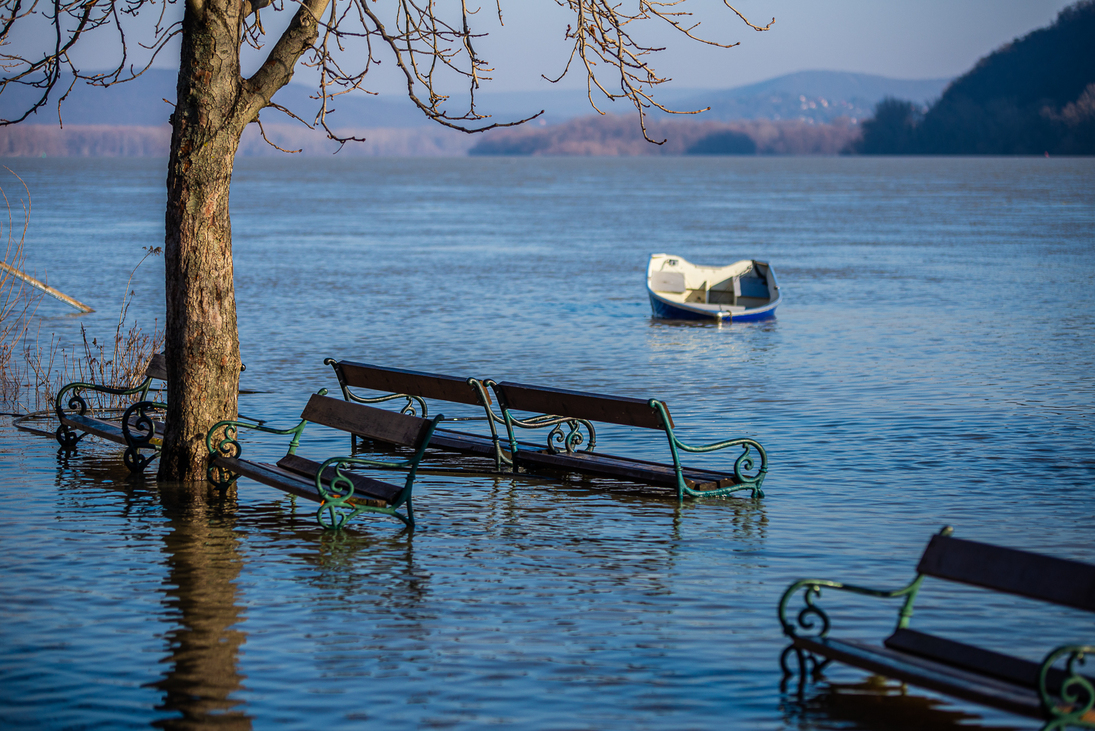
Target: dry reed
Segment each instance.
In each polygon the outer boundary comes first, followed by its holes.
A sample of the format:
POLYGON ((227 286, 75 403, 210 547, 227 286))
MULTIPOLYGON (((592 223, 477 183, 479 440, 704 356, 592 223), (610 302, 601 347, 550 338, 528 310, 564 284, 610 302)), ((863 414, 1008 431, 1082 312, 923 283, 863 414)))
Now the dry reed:
MULTIPOLYGON (((81 324, 81 343, 72 349, 63 347, 55 333, 46 338, 42 336, 40 323, 35 323, 33 317, 41 300, 41 294, 7 271, 0 269, 0 401, 5 412, 12 414, 25 414, 51 409, 57 392, 67 383, 78 382, 132 389, 142 381, 145 369, 152 355, 163 346, 163 334, 156 325, 149 335, 136 324, 127 325, 129 306, 135 293, 131 288, 133 277, 146 258, 161 253, 160 247, 148 247, 127 281, 113 338, 100 339, 90 335, 81 324)), ((25 261, 24 244, 30 216, 30 196, 26 184, 19 178, 27 197, 20 202, 23 215, 21 234, 16 240, 16 228, 11 202, 0 186, 7 209, 7 230, 4 262, 21 271, 25 261)), ((133 398, 85 391, 85 398, 92 409, 121 408, 132 402, 133 398)), ((4 236, 3 224, 0 220, 0 236, 4 236)))

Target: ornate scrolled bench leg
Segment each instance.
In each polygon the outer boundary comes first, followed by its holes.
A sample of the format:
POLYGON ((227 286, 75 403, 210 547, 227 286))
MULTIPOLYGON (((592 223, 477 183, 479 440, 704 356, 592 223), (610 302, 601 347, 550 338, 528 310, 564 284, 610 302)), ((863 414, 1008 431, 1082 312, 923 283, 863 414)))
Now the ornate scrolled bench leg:
POLYGON ((547 446, 549 453, 554 454, 566 453, 570 454, 580 451, 590 452, 594 451, 596 444, 596 435, 594 426, 588 420, 554 417, 550 420, 546 419, 542 423, 528 422, 522 423, 515 420, 515 425, 529 427, 554 425, 547 437, 547 446), (581 434, 583 427, 588 435, 581 434), (579 449, 588 442, 584 449, 579 449))
POLYGON ((150 410, 166 408, 163 404, 141 401, 130 406, 124 413, 122 419, 122 430, 127 446, 123 458, 124 462, 129 470, 134 473, 141 473, 147 465, 159 455, 160 447, 154 443, 156 436, 156 424, 149 414, 150 410), (150 450, 152 454, 145 456, 141 450, 150 450))
POLYGON ((750 439, 742 439, 739 443, 743 450, 742 454, 735 460, 734 467, 735 478, 742 484, 751 486, 753 498, 764 498, 764 493, 761 487, 765 478, 768 466, 766 451, 760 443, 750 439), (754 449, 757 454, 756 460, 759 461, 759 466, 756 466, 752 453, 754 449))
POLYGON ((1050 720, 1042 728, 1046 730, 1074 727, 1095 728, 1095 686, 1087 676, 1080 674, 1079 666, 1084 665, 1088 656, 1095 654, 1095 646, 1069 645, 1057 648, 1049 653, 1044 660, 1040 669, 1038 688, 1043 708, 1050 720), (1064 672, 1065 676, 1058 694, 1053 693, 1048 686, 1049 673, 1054 664, 1063 658, 1065 662, 1064 672))
POLYGON ((60 424, 55 432, 56 439, 63 450, 70 452, 75 450, 77 444, 87 433, 78 433, 63 423, 64 413, 64 396, 67 391, 71 391, 71 395, 67 403, 68 410, 73 411, 78 415, 84 415, 88 410, 88 406, 82 395, 80 388, 83 384, 72 384, 58 393, 55 403, 55 412, 60 424))
POLYGON ((207 446, 210 452, 210 460, 207 470, 207 480, 223 493, 238 480, 238 475, 225 468, 218 465, 213 461, 213 457, 220 456, 231 458, 238 458, 242 453, 242 447, 236 438, 237 434, 237 425, 233 422, 222 422, 217 424, 211 429, 206 438, 207 446), (223 428, 223 438, 215 442, 215 434, 223 428))
POLYGON ((69 452, 75 451, 77 444, 87 433, 78 433, 72 430, 63 423, 55 430, 55 436, 60 446, 64 451, 69 452))
POLYGON ((782 675, 780 686, 781 693, 786 693, 791 678, 796 680, 796 693, 801 698, 809 681, 818 681, 822 675, 824 668, 831 662, 831 658, 820 658, 809 652, 796 647, 792 644, 787 646, 782 652, 779 659, 782 675), (792 655, 795 659, 793 664, 789 661, 792 655))
POLYGON ((339 500, 333 500, 323 502, 317 512, 317 520, 324 529, 331 530, 340 530, 354 517, 360 513, 353 505, 339 500))

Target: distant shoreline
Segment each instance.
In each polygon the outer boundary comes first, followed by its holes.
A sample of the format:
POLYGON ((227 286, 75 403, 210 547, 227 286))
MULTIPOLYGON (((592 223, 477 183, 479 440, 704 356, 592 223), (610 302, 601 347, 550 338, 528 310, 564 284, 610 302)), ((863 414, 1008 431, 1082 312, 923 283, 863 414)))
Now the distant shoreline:
MULTIPOLYGON (((719 147, 709 144, 731 135, 746 141, 745 152, 733 147, 728 154, 837 155, 860 136, 859 127, 844 119, 832 124, 813 124, 799 120, 744 120, 727 122, 690 120, 649 121, 650 138, 667 143, 659 146, 645 140, 635 115, 581 117, 559 125, 531 125, 473 135, 441 127, 345 129, 338 132, 366 138, 364 143, 348 143, 338 152, 338 144, 325 138, 324 133, 296 125, 265 125, 266 136, 279 147, 307 156, 341 155, 355 157, 462 157, 468 155, 615 156, 683 155, 703 149, 719 155, 719 147)), ((24 124, 0 128, 0 157, 167 157, 171 131, 169 126, 107 125, 37 125, 24 124)), ((286 154, 264 141, 256 126, 246 130, 240 145, 240 156, 276 156, 286 154)))

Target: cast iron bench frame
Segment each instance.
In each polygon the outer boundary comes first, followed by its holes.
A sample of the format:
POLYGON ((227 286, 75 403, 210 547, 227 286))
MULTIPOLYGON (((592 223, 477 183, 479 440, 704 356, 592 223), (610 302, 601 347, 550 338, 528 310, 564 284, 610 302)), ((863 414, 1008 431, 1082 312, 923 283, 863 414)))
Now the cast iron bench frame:
POLYGON ((207 469, 208 480, 224 491, 241 475, 266 485, 318 503, 317 519, 324 528, 339 529, 360 513, 378 513, 393 516, 410 528, 415 526, 412 495, 416 472, 437 425, 444 415, 427 419, 328 397, 326 388, 310 397, 297 425, 288 429, 279 429, 243 421, 222 421, 212 427, 205 437, 211 460, 207 469), (296 452, 303 432, 309 422, 383 441, 413 450, 412 456, 398 461, 373 459, 354 455, 330 457, 321 463, 298 456, 296 452), (270 434, 292 436, 286 456, 273 465, 241 459, 243 448, 237 438, 240 427, 270 434), (406 471, 405 483, 400 486, 367 477, 351 469, 355 467, 406 471), (406 515, 397 511, 405 505, 406 515))
MULTIPOLYGON (((446 418, 445 422, 486 421, 490 430, 490 437, 444 428, 436 429, 430 444, 430 448, 494 459, 495 472, 502 473, 512 466, 510 455, 499 435, 498 426, 506 426, 506 421, 492 409, 493 402, 489 389, 496 383, 491 379, 464 378, 330 358, 326 358, 323 363, 333 368, 345 400, 365 404, 375 404, 405 398, 401 413, 428 417, 428 400, 463 404, 483 408, 484 417, 446 418), (356 393, 354 388, 383 392, 382 396, 369 397, 356 393)), ((513 425, 527 429, 551 428, 547 435, 547 445, 560 444, 564 441, 564 426, 569 426, 573 434, 576 420, 550 415, 538 415, 522 420, 512 418, 513 425)), ((586 433, 572 438, 595 446, 596 435, 592 424, 581 420, 580 426, 586 433)), ((532 445, 521 444, 532 450, 532 445)))
POLYGON ((815 677, 833 660, 962 699, 1045 721, 1044 730, 1075 726, 1095 728, 1095 678, 1080 674, 1076 666, 1095 651, 1095 645, 1066 644, 1050 649, 1039 663, 910 629, 913 605, 925 576, 1095 612, 1095 565, 952 537, 949 526, 932 538, 918 564, 916 577, 905 587, 890 591, 855 586, 827 580, 805 579, 791 583, 779 602, 779 616, 784 634, 792 640, 779 659, 786 678, 798 673, 803 683, 808 672, 815 677), (817 602, 823 588, 882 598, 903 598, 895 631, 880 644, 829 637, 830 619, 817 602), (798 590, 803 590, 804 607, 789 618, 787 605, 798 590), (789 668, 792 655, 797 662, 789 668))
POLYGON ((497 396, 507 430, 514 474, 522 467, 531 472, 544 469, 620 479, 676 489, 678 502, 686 497, 718 496, 748 490, 754 498, 763 497, 762 484, 768 468, 766 452, 759 442, 749 438, 736 438, 698 446, 687 445, 676 436, 674 423, 665 402, 657 399, 639 399, 505 382, 490 384, 497 396), (595 440, 592 423, 605 423, 659 430, 666 435, 672 459, 672 465, 594 452, 595 440), (526 424, 514 415, 513 411, 530 412, 546 415, 537 418, 554 420, 558 424, 546 449, 530 448, 516 439, 514 427, 526 424), (742 454, 735 459, 731 472, 682 466, 680 452, 709 453, 734 446, 742 447, 742 454), (588 444, 583 448, 582 427, 589 429, 588 444), (564 424, 570 429, 565 435, 560 429, 564 424))
POLYGON ((145 370, 144 380, 133 388, 124 388, 79 382, 68 383, 61 388, 55 397, 55 413, 60 423, 54 434, 62 449, 74 452, 79 441, 89 434, 126 446, 123 459, 130 471, 139 473, 159 455, 163 433, 163 421, 152 419, 150 411, 166 409, 166 404, 146 400, 153 380, 167 382, 166 363, 164 354, 154 354, 145 370), (117 396, 137 395, 137 401, 124 410, 120 419, 100 418, 88 414, 89 408, 84 396, 87 391, 117 396), (142 450, 151 452, 147 457, 142 450))

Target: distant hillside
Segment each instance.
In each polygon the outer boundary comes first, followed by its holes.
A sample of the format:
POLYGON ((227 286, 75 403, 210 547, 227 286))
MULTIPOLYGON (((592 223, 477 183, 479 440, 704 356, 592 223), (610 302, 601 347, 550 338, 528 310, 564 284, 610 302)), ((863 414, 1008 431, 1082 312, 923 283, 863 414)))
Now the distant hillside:
POLYGON ((854 150, 870 154, 1095 154, 1095 0, 1085 0, 1061 11, 1054 24, 1012 41, 978 62, 974 68, 948 86, 941 98, 923 113, 918 104, 893 98, 878 104, 874 117, 863 124, 863 138, 854 150))
MULTIPOLYGON (((155 126, 167 123, 176 95, 177 71, 164 69, 150 69, 136 79, 105 88, 76 84, 59 110, 64 124, 89 125, 155 126)), ((428 121, 410 102, 401 97, 380 97, 362 94, 340 96, 332 105, 336 110, 331 116, 332 125, 342 127, 410 127, 427 125, 428 121)), ((292 83, 278 91, 273 99, 309 121, 318 109, 318 103, 309 97, 313 92, 310 86, 292 83)), ((35 99, 32 88, 9 87, 0 97, 0 117, 8 119, 26 109, 35 99)), ((52 102, 26 120, 25 124, 57 125, 58 121, 57 104, 52 102)), ((263 122, 289 122, 288 118, 271 109, 263 113, 263 122)))
POLYGON ((734 122, 698 121, 691 118, 653 121, 647 125, 651 138, 666 141, 663 145, 652 144, 644 139, 635 115, 606 115, 579 118, 560 125, 546 126, 529 126, 498 130, 488 133, 468 151, 470 155, 591 156, 644 156, 698 154, 787 154, 792 155, 837 154, 859 136, 859 128, 849 123, 822 125, 802 121, 740 120, 734 122))
MULTIPOLYGON (((659 89, 658 98, 673 109, 713 108, 702 118, 726 121, 736 119, 799 119, 821 124, 839 117, 864 118, 881 98, 891 96, 925 103, 939 96, 948 81, 943 79, 912 81, 834 71, 805 71, 730 89, 659 89)), ((163 69, 150 69, 138 79, 106 88, 76 84, 60 111, 66 125, 158 126, 166 123, 172 107, 165 100, 175 99, 176 72, 163 69)), ((484 92, 476 96, 481 111, 500 121, 518 119, 545 109, 544 121, 551 125, 593 113, 584 90, 566 90, 550 86, 538 91, 508 92, 484 92)), ((423 127, 432 124, 407 99, 397 94, 374 96, 362 93, 342 96, 336 100, 330 122, 337 127, 423 127)), ((316 101, 309 98, 313 88, 301 83, 292 83, 278 92, 274 100, 308 120, 318 107, 316 101)), ((9 119, 25 110, 34 99, 30 89, 11 87, 0 96, 0 117, 9 119)), ((58 120, 56 103, 51 103, 23 123, 56 125, 58 120)), ((619 102, 604 104, 604 112, 629 114, 629 105, 619 102)), ((271 124, 286 120, 271 109, 263 119, 271 124)))
POLYGON ((724 121, 740 119, 800 120, 817 123, 828 123, 840 117, 858 120, 870 116, 875 105, 885 97, 896 97, 926 104, 938 98, 950 79, 900 80, 875 75, 829 71, 803 71, 728 90, 697 93, 681 99, 677 104, 682 108, 712 108, 703 116, 724 121))

